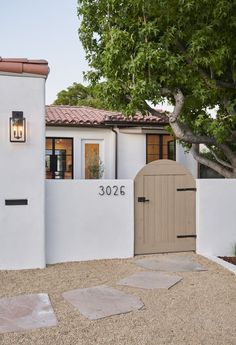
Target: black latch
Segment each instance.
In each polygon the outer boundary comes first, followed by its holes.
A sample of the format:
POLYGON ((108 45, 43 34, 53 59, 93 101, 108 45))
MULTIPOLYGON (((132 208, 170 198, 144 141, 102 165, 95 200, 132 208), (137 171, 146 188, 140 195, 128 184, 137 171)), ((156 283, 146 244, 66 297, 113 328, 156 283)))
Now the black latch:
POLYGON ((188 235, 177 235, 177 238, 197 238, 197 235, 195 234, 192 234, 188 235))
POLYGON ((5 201, 5 205, 8 206, 26 205, 28 205, 28 199, 6 199, 5 201))
POLYGON ((197 191, 197 189, 195 188, 177 188, 177 191, 197 191))
POLYGON ((138 202, 149 202, 149 199, 147 199, 144 197, 138 197, 138 202))

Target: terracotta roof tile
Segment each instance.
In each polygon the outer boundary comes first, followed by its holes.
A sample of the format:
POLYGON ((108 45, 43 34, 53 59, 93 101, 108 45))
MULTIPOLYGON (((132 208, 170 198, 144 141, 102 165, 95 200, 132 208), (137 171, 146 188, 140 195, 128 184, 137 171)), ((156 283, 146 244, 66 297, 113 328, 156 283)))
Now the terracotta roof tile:
POLYGON ((46 125, 63 126, 98 126, 102 126, 110 124, 138 124, 151 124, 164 125, 168 123, 167 119, 163 118, 163 114, 161 117, 149 115, 145 116, 138 114, 133 117, 125 117, 122 113, 105 110, 103 110, 85 106, 76 107, 76 106, 53 106, 46 106, 46 125))
POLYGON ((19 73, 25 73, 41 75, 48 77, 47 76, 49 72, 48 62, 45 60, 29 60, 25 58, 1 58, 0 56, 0 72, 19 73))

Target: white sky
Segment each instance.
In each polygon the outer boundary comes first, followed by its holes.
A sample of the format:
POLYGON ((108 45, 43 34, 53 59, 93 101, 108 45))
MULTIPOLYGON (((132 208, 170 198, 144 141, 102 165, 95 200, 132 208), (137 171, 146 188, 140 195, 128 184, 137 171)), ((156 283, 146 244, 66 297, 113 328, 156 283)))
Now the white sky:
POLYGON ((77 33, 79 25, 79 21, 77 17, 77 0, 0 0, 0 22, 1 26, 0 35, 0 56, 5 58, 14 57, 19 57, 35 59, 46 59, 49 63, 50 73, 46 83, 46 104, 51 104, 55 99, 58 92, 68 87, 74 82, 78 82, 83 83, 83 71, 88 69, 84 52, 77 33))

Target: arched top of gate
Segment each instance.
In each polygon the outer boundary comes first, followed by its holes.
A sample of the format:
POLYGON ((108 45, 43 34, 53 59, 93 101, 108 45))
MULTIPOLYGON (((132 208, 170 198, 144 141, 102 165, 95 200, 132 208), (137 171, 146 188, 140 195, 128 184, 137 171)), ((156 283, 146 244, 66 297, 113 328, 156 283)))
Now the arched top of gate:
POLYGON ((193 179, 194 181, 194 179, 191 173, 183 166, 175 161, 171 160, 161 159, 162 160, 157 160, 150 163, 144 166, 137 174, 135 178, 135 180, 139 177, 143 176, 144 175, 156 175, 154 176, 163 175, 187 175, 193 179))

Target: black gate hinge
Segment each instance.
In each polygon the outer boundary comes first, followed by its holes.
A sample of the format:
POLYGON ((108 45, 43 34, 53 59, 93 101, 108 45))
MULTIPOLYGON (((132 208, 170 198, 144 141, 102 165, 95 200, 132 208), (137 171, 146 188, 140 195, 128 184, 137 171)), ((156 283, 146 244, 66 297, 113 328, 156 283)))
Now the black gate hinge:
POLYGON ((197 188, 177 188, 177 191, 197 191, 197 188))

